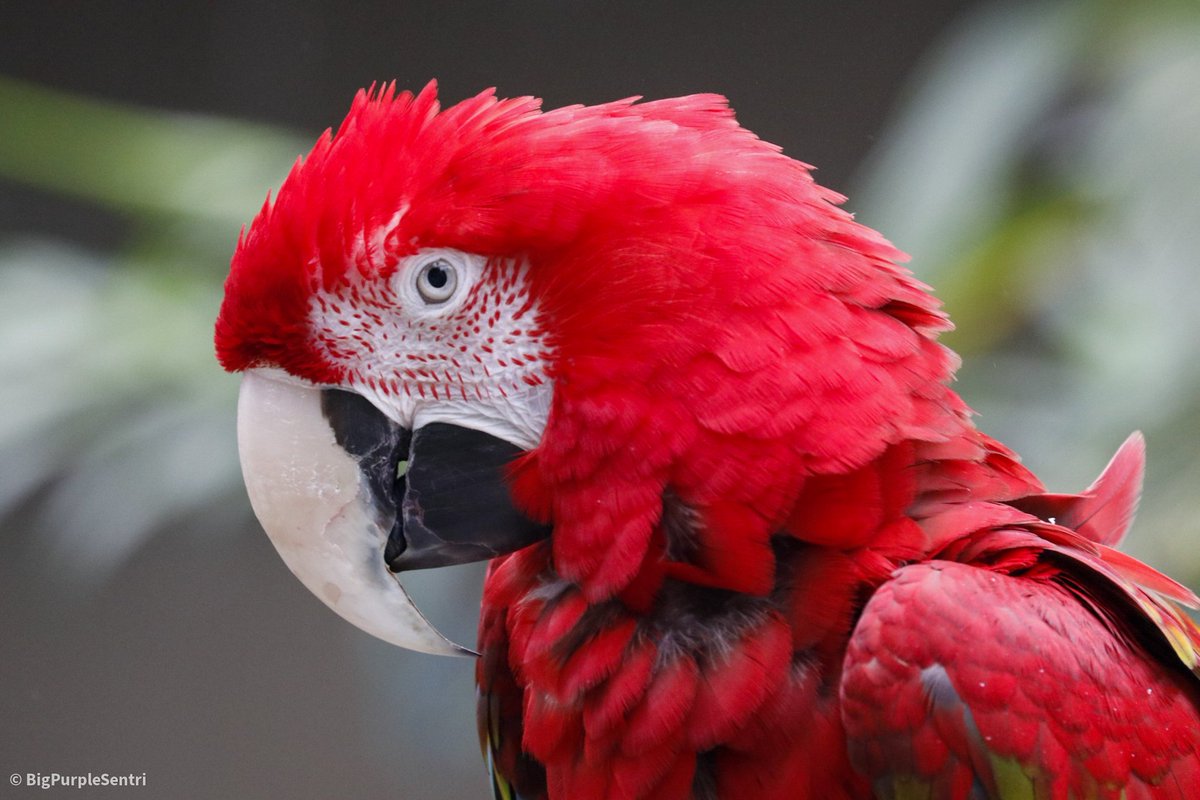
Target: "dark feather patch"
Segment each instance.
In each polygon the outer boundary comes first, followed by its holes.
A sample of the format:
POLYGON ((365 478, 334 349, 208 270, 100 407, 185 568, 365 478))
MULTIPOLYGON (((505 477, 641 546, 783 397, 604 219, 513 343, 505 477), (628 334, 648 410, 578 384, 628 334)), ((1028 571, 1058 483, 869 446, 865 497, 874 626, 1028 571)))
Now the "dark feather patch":
POLYGON ((717 787, 715 774, 716 770, 716 751, 711 750, 697 755, 695 771, 692 786, 692 800, 718 800, 717 787))
POLYGON ((700 544, 700 517, 697 511, 681 499, 670 486, 663 492, 661 526, 665 541, 665 553, 667 558, 672 561, 692 563, 699 550, 700 544))
POLYGON ((588 607, 569 631, 555 642, 551 650, 554 657, 564 663, 581 647, 615 622, 621 617, 618 602, 610 601, 597 605, 588 607))

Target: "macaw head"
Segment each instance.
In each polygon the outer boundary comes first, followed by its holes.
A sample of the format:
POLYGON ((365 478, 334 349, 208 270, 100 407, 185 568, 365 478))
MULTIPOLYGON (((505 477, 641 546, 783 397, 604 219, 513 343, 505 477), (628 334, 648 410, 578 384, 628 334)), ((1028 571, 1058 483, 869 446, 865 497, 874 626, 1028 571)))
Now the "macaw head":
POLYGON ((499 100, 489 91, 441 111, 433 83, 419 93, 360 92, 337 134, 325 133, 238 240, 216 329, 217 357, 227 370, 243 372, 237 425, 242 466, 253 508, 288 566, 317 596, 353 623, 390 642, 428 652, 464 652, 435 632, 410 602, 395 575, 402 570, 493 558, 550 538, 555 572, 594 599, 648 597, 670 577, 737 591, 762 592, 770 589, 771 534, 785 524, 807 477, 855 470, 901 439, 943 439, 965 412, 949 392, 932 391, 952 370, 952 357, 932 340, 947 323, 923 288, 896 264, 901 254, 836 206, 842 198, 814 184, 807 169, 738 125, 723 98, 709 94, 640 104, 632 100, 543 112, 534 98, 499 100))

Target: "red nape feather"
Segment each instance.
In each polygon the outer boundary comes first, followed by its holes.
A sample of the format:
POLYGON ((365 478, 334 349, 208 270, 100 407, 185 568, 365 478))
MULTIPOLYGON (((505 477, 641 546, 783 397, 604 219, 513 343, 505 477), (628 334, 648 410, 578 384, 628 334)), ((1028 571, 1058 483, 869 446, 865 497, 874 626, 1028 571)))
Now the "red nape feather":
POLYGON ((866 545, 888 525, 897 521, 915 500, 918 474, 913 468, 914 447, 906 443, 891 448, 880 457, 857 470, 840 474, 814 476, 806 481, 786 528, 787 532, 799 539, 814 544, 830 545, 845 549, 866 545))
POLYGON ((717 656, 704 672, 686 725, 687 743, 695 752, 703 752, 732 738, 759 709, 764 701, 786 678, 792 652, 790 627, 782 616, 773 614, 735 643, 731 643, 727 653, 717 656))
MULTIPOLYGON (((629 715, 621 739, 621 752, 631 755, 660 746, 665 741, 673 741, 689 716, 698 687, 700 671, 691 655, 683 655, 659 667, 641 702, 629 715)), ((682 747, 683 742, 677 742, 676 747, 682 747)))
MULTIPOLYGON (((599 767, 611 781, 611 792, 602 796, 606 799, 615 797, 641 798, 670 798, 674 800, 688 800, 691 796, 692 781, 696 765, 696 755, 683 749, 676 742, 666 741, 653 749, 636 753, 622 753, 612 760, 610 773, 605 767, 599 767)), ((564 796, 573 797, 578 795, 569 794, 564 796)))
POLYGON ((594 687, 619 670, 626 655, 627 647, 636 629, 636 622, 627 618, 606 627, 592 637, 587 647, 580 649, 563 664, 559 681, 559 694, 565 698, 580 697, 584 691, 594 687))
POLYGON ((623 727, 628 713, 641 702, 654 672, 657 650, 647 643, 643 643, 625 654, 623 666, 613 679, 606 682, 602 690, 589 696, 584 704, 583 718, 586 734, 590 741, 611 742, 623 727))

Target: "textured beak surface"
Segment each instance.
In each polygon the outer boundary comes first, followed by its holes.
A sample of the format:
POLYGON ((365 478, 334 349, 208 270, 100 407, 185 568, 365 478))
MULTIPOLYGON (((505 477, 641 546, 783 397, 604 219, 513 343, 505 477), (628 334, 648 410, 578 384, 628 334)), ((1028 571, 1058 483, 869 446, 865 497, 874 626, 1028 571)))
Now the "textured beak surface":
POLYGON ((248 370, 241 381, 238 414, 238 444, 243 475, 253 510, 285 563, 308 589, 345 619, 369 633, 398 646, 431 654, 466 655, 473 652, 447 639, 421 614, 385 562, 384 552, 397 519, 396 503, 387 501, 393 490, 384 484, 396 479, 399 451, 407 447, 408 433, 377 415, 365 431, 334 430, 322 390, 275 371, 248 370))
POLYGON ((514 508, 504 476, 505 469, 522 451, 518 446, 476 429, 437 422, 418 427, 411 435, 403 491, 396 493, 400 516, 389 540, 385 560, 394 571, 429 568, 485 560, 519 549, 549 536, 549 527, 533 522, 514 508))

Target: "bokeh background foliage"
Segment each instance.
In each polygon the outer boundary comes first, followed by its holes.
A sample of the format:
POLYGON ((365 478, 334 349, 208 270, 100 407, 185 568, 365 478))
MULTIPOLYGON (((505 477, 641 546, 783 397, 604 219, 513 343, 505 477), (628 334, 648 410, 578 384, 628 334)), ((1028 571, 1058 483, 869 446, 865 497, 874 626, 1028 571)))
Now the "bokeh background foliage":
MULTIPOLYGON (((23 222, 0 230, 0 581, 5 585, 0 769, 144 772, 160 796, 317 796, 351 790, 356 796, 477 797, 484 787, 474 743, 470 664, 403 653, 365 638, 325 612, 290 579, 253 523, 241 488, 234 438, 235 379, 220 372, 211 355, 211 326, 235 236, 318 130, 187 110, 186 98, 167 110, 116 102, 22 78, 0 78, 0 210, 23 222), (79 236, 71 221, 79 207, 108 229, 79 236)), ((1031 4, 951 3, 929 10, 905 51, 872 61, 872 48, 904 36, 904 15, 877 20, 878 31, 839 17, 828 24, 850 38, 844 58, 767 81, 730 58, 696 66, 685 47, 722 35, 719 14, 709 7, 646 19, 641 34, 675 32, 678 48, 635 47, 632 67, 578 86, 546 64, 497 60, 449 73, 448 100, 495 82, 507 93, 534 91, 553 104, 712 89, 729 94, 743 122, 797 157, 826 166, 817 177, 850 195, 849 207, 913 255, 913 269, 937 290, 959 327, 945 339, 965 357, 958 389, 980 413, 980 426, 1015 447, 1055 491, 1086 486, 1130 429, 1143 428, 1150 442, 1150 478, 1129 549, 1196 587, 1200 583, 1200 9, 1193 2, 1066 1, 1031 4), (905 68, 878 92, 893 111, 857 119, 857 151, 819 129, 839 113, 836 88, 847 74, 891 70, 905 68)), ((480 570, 415 577, 416 592, 450 634, 472 640, 480 570)), ((619 10, 608 31, 584 2, 577 25, 596 21, 597 49, 634 39, 638 20, 619 10)), ((530 2, 515 23, 537 19, 560 48, 572 23, 559 9, 530 2)), ((741 16, 732 35, 752 39, 784 24, 768 8, 741 16)), ((398 58, 371 65, 415 87, 430 76, 398 58)), ((336 123, 351 90, 326 86, 341 102, 321 108, 326 124, 336 123)), ((475 29, 436 18, 423 22, 426 35, 475 29)), ((325 19, 312 2, 303 23, 316 31, 325 19)), ((786 18, 800 37, 813 17, 786 18)), ((779 64, 804 57, 772 50, 779 64)))

